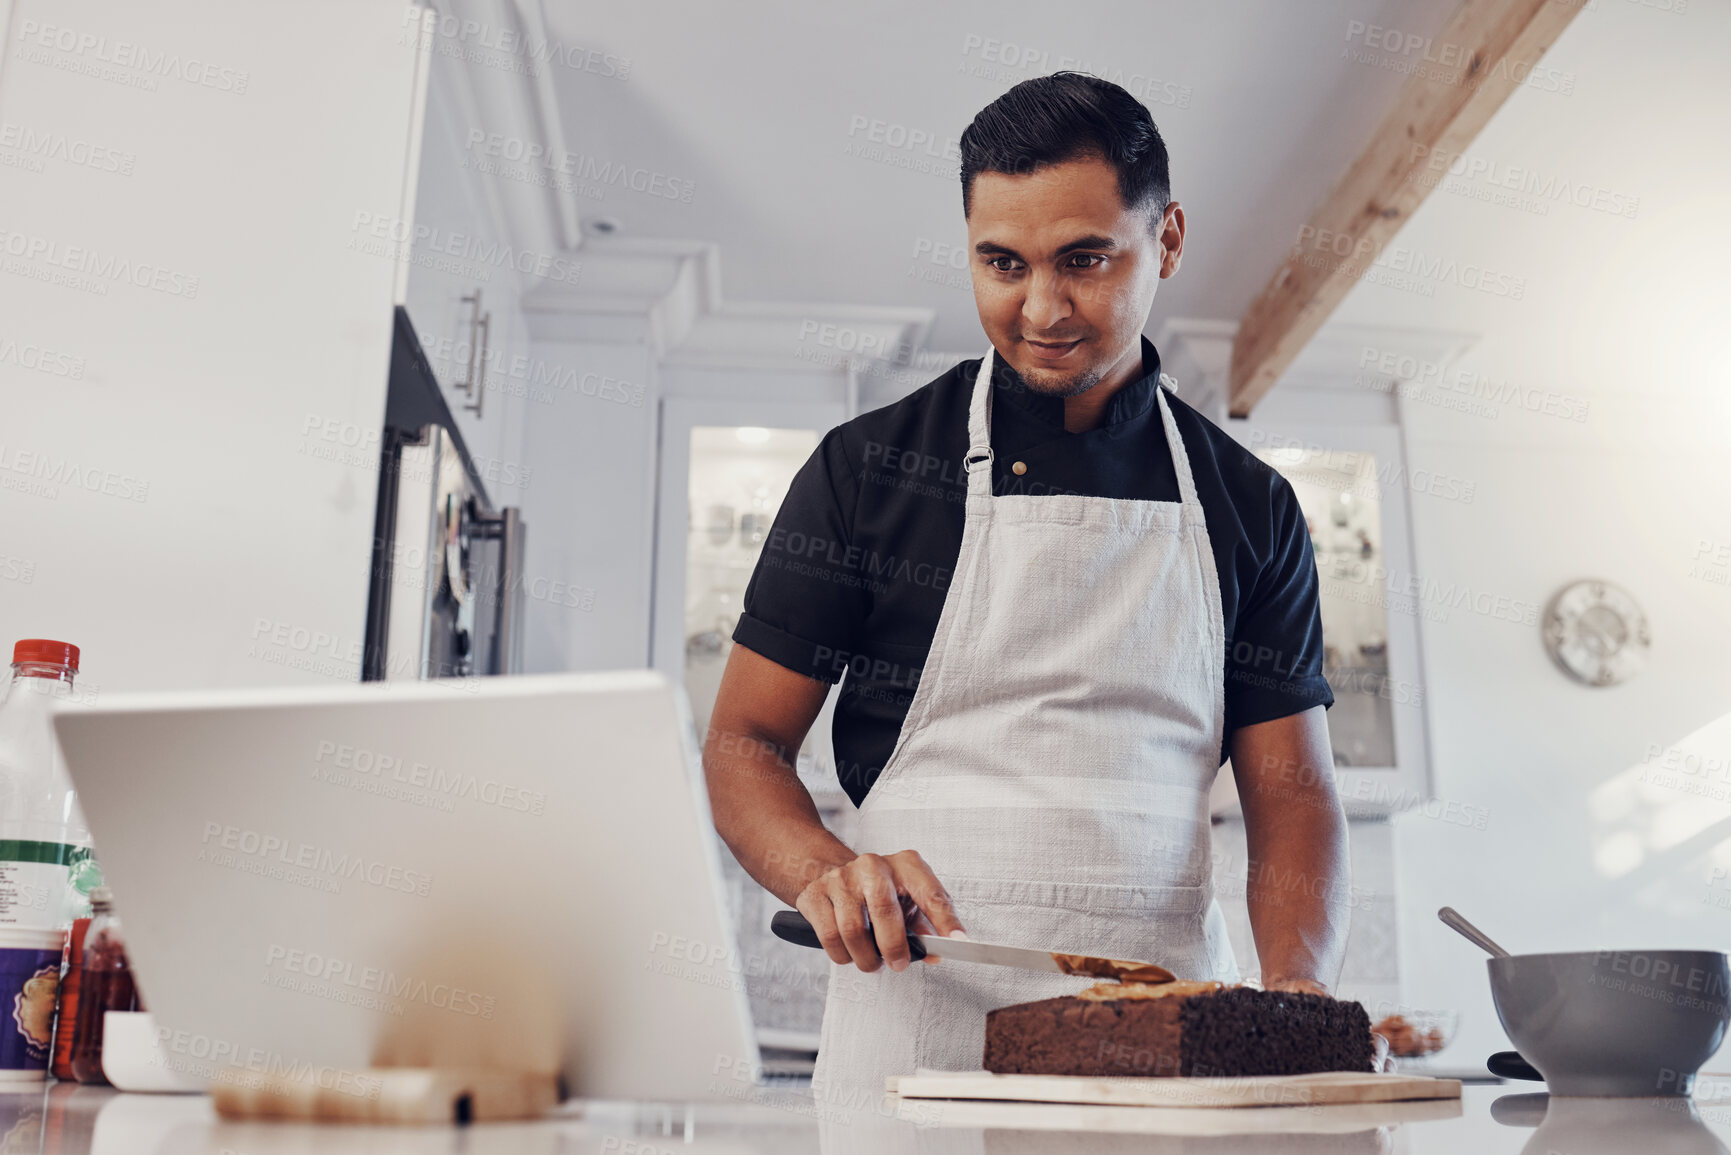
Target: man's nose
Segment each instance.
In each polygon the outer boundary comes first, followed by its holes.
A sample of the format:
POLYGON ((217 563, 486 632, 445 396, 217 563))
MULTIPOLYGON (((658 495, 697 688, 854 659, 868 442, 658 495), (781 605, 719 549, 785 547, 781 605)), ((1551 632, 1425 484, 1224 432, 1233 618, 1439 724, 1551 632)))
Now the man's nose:
POLYGON ((1036 333, 1047 331, 1068 317, 1071 311, 1069 295, 1061 279, 1049 274, 1034 273, 1030 280, 1022 311, 1030 330, 1036 333))

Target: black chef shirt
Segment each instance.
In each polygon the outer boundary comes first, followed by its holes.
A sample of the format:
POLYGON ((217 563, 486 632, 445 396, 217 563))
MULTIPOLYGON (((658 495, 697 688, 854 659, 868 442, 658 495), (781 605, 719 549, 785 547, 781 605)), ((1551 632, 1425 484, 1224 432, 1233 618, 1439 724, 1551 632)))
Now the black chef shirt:
MULTIPOLYGON (((964 522, 968 407, 980 360, 968 360, 896 403, 861 415, 830 431, 797 474, 781 506, 747 589, 733 640, 793 671, 832 683, 845 677, 834 714, 833 741, 840 784, 858 806, 892 752, 920 678, 959 552, 964 522)), ((1225 632, 1225 732, 1334 702, 1321 670, 1323 651, 1316 570, 1305 520, 1289 483, 1168 390, 1167 399, 1191 464, 1219 576, 1225 632)), ((1064 400, 1031 392, 998 357, 990 426, 994 494, 1073 494, 1121 499, 1179 501, 1177 478, 1155 397, 1161 363, 1153 344, 1142 339, 1143 375, 1111 396, 1102 426, 1079 434, 1064 430, 1064 400)))

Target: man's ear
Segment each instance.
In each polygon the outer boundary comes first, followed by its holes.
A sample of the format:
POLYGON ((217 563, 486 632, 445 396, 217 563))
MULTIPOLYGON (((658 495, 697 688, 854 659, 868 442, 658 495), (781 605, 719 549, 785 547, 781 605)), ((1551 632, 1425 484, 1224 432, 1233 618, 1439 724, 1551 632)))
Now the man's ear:
POLYGON ((1185 216, 1180 204, 1175 201, 1169 204, 1163 216, 1159 238, 1162 247, 1160 275, 1162 279, 1171 278, 1178 270, 1181 263, 1185 232, 1185 216))

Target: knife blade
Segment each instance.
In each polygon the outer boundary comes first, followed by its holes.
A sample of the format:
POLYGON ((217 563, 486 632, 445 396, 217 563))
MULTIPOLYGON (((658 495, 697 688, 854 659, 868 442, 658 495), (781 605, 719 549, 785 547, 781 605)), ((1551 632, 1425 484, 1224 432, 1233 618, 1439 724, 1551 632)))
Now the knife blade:
MULTIPOLYGON (((1174 981, 1176 976, 1166 969, 1150 963, 1106 958, 1079 953, 1057 952, 939 936, 909 934, 908 939, 910 955, 915 961, 933 954, 943 959, 1062 974, 1074 974, 1133 982, 1161 983, 1174 981)), ((771 919, 771 929, 776 936, 798 945, 821 949, 821 942, 808 920, 796 911, 785 910, 776 913, 771 919)))

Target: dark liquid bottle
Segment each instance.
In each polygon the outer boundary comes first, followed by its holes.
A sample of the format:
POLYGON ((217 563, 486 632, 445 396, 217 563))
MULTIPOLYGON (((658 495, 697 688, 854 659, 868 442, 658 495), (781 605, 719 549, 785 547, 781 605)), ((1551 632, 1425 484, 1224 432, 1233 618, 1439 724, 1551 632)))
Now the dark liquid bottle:
POLYGON ((91 892, 92 919, 85 938, 83 970, 72 1049, 72 1072, 80 1084, 108 1084, 101 1064, 104 1018, 106 1011, 135 1011, 141 1008, 126 953, 120 921, 113 911, 111 891, 106 887, 98 887, 91 892))
POLYGON ((74 921, 68 944, 65 969, 58 991, 58 1012, 50 1070, 57 1080, 75 1081, 71 1063, 77 1016, 78 999, 82 986, 83 949, 91 919, 85 917, 74 921))

